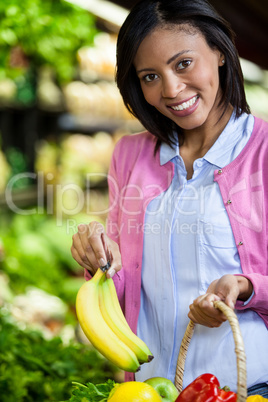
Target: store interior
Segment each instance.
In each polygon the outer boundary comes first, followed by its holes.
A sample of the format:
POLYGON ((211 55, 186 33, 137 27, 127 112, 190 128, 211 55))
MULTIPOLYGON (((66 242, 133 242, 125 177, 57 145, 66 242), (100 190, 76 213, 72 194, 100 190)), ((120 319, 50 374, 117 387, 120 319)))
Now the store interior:
MULTIPOLYGON (((98 0, 24 1, 12 0, 0 6, 1 25, 0 30, 1 55, 0 72, 0 309, 0 329, 3 333, 0 349, 0 395, 8 391, 13 398, 2 401, 34 401, 67 400, 73 381, 105 381, 109 378, 122 379, 122 373, 92 352, 77 323, 75 312, 75 297, 84 280, 83 270, 73 259, 70 252, 72 237, 80 223, 97 220, 105 224, 108 208, 107 176, 112 153, 116 143, 123 135, 130 135, 143 129, 140 123, 126 110, 115 83, 116 39, 121 24, 130 9, 137 1, 123 0, 112 1, 98 0), (17 352, 21 344, 25 358, 17 352), (11 345, 7 354, 5 345, 11 345), (52 354, 56 347, 59 354, 52 354), (17 381, 17 389, 13 385, 17 381)), ((237 35, 237 43, 244 75, 247 98, 253 114, 268 121, 268 12, 266 0, 210 1, 230 22, 237 35)))

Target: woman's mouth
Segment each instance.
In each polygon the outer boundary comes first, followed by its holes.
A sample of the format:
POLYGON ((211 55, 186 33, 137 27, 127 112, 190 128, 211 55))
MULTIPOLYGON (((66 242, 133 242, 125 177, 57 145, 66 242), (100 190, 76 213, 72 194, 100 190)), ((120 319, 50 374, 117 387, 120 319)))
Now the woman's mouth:
POLYGON ((198 95, 196 95, 190 99, 179 104, 168 105, 169 110, 170 108, 171 113, 177 117, 186 117, 190 115, 195 112, 196 109, 198 108, 200 99, 198 95))
POLYGON ((176 111, 180 111, 185 110, 192 106, 193 105, 194 105, 198 98, 198 96, 196 96, 192 98, 189 101, 185 102, 184 102, 181 104, 174 106, 170 106, 170 108, 176 111))

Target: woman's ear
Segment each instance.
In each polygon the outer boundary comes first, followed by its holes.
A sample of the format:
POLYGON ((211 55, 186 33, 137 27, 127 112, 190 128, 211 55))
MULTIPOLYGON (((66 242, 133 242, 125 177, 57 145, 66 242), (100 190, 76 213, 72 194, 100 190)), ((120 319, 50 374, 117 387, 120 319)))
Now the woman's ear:
POLYGON ((224 65, 225 63, 225 58, 224 54, 220 53, 219 56, 219 65, 220 67, 224 65))

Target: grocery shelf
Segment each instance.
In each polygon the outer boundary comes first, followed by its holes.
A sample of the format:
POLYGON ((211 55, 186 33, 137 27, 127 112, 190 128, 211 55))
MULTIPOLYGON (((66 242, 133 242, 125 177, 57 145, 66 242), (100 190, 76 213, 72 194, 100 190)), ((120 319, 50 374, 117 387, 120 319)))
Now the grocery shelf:
MULTIPOLYGON (((4 209, 5 210, 9 209, 14 211, 15 213, 14 209, 18 208, 21 209, 37 205, 38 203, 38 199, 40 198, 38 194, 38 189, 36 185, 32 185, 22 189, 17 189, 12 191, 12 198, 10 201, 9 199, 6 192, 4 193, 0 193, 0 210, 4 209)), ((39 204, 40 206, 40 201, 39 204)))
POLYGON ((134 132, 142 130, 141 124, 136 120, 121 120, 109 118, 101 117, 93 117, 89 115, 76 115, 69 113, 62 113, 58 118, 58 128, 60 131, 71 132, 77 132, 81 133, 86 134, 94 133, 98 131, 104 131, 111 134, 118 130, 128 130, 126 131, 134 132))

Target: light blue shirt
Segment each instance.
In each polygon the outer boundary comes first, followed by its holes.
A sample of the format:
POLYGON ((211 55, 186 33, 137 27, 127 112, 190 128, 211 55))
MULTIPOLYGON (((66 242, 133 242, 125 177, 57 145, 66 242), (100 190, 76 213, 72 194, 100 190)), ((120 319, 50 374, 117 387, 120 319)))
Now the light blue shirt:
MULTIPOLYGON (((148 345, 154 355, 154 360, 148 364, 144 364, 136 375, 137 382, 156 376, 165 377, 174 380, 179 349, 188 321, 189 305, 200 295, 204 294, 211 282, 225 274, 237 274, 242 273, 239 256, 226 210, 217 183, 213 181, 214 170, 221 168, 232 162, 245 146, 253 130, 254 120, 252 115, 244 114, 237 119, 233 115, 222 133, 204 157, 196 160, 193 165, 194 171, 192 178, 187 181, 187 174, 183 160, 180 155, 178 146, 174 149, 162 143, 160 154, 160 163, 164 164, 171 160, 175 166, 175 175, 168 190, 150 202, 147 208, 145 217, 141 299, 141 306, 138 323, 138 334, 148 345)), ((193 381, 198 375, 208 372, 216 375, 222 386, 227 385, 236 392, 237 374, 233 336, 228 320, 218 328, 209 328, 197 325, 187 353, 183 387, 193 381)), ((248 387, 268 380, 268 332, 261 318, 253 310, 236 311, 244 341, 247 360, 247 369, 248 387)))

